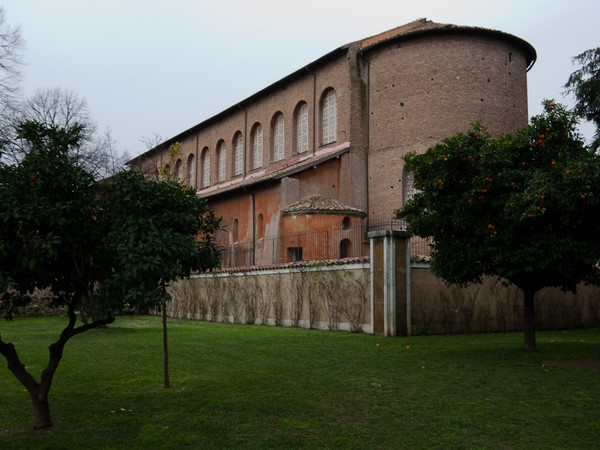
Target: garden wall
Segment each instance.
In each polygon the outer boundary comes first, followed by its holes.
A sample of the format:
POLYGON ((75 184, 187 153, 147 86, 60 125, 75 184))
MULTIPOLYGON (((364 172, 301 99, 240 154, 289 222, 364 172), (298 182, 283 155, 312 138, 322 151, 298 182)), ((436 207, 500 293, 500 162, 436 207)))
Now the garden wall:
POLYGON ((349 264, 308 265, 304 263, 289 265, 275 269, 238 271, 227 271, 195 276, 188 280, 179 281, 169 288, 173 298, 167 308, 168 315, 173 317, 222 322, 290 326, 328 330, 342 330, 371 332, 370 318, 369 263, 362 262, 349 264))
MULTIPOLYGON (((303 263, 265 270, 250 270, 199 275, 178 282, 169 288, 173 298, 167 310, 170 317, 234 323, 262 324, 332 330, 362 331, 373 334, 370 293, 370 264, 364 261, 356 263, 316 265, 303 263)), ((413 262, 411 269, 411 334, 477 333, 522 330, 523 309, 521 292, 513 287, 506 287, 499 281, 488 279, 481 285, 475 285, 465 288, 449 287, 432 275, 427 264, 413 262)), ((600 326, 600 288, 581 285, 576 295, 546 288, 536 296, 536 317, 537 329, 562 329, 600 326)))

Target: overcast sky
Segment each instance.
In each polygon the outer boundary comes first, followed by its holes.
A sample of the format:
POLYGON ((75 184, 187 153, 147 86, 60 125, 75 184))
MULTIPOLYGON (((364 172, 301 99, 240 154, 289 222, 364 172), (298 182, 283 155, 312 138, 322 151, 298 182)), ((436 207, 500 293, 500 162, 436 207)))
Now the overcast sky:
MULTIPOLYGON (((73 91, 87 102, 92 116, 101 131, 110 129, 119 149, 135 156, 146 150, 141 138, 157 135, 167 139, 201 122, 342 45, 391 29, 419 18, 426 18, 435 22, 497 29, 517 36, 529 42, 537 50, 537 61, 528 74, 530 116, 541 112, 540 102, 549 97, 572 106, 572 100, 562 96, 563 86, 574 69, 570 58, 588 49, 600 46, 600 1, 596 0, 361 0, 82 0, 5 0, 0 3, 4 8, 7 24, 21 27, 26 46, 23 88, 26 96, 38 89, 61 87, 73 91)), ((587 139, 591 138, 594 129, 588 125, 580 128, 587 139)))

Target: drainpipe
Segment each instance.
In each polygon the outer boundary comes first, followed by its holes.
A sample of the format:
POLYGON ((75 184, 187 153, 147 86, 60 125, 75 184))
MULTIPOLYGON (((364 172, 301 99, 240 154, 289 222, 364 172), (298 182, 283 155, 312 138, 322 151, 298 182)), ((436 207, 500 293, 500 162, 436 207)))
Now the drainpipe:
POLYGON ((369 187, 370 183, 369 176, 369 162, 370 140, 370 64, 368 60, 365 60, 366 70, 365 94, 366 98, 365 104, 366 110, 365 112, 366 116, 365 123, 366 142, 365 149, 366 193, 366 198, 367 218, 366 222, 367 232, 369 229, 370 215, 369 198, 370 200, 369 187))
POLYGON ((255 266, 255 259, 256 237, 256 227, 255 198, 255 194, 249 191, 245 185, 243 190, 246 191, 250 196, 251 217, 252 225, 251 223, 252 229, 252 241, 251 258, 250 265, 255 266))
POLYGON ((313 157, 316 153, 316 146, 317 128, 316 124, 317 122, 316 111, 317 107, 316 102, 316 74, 310 70, 308 66, 305 66, 306 71, 313 76, 313 122, 312 120, 313 126, 313 138, 312 149, 313 157))

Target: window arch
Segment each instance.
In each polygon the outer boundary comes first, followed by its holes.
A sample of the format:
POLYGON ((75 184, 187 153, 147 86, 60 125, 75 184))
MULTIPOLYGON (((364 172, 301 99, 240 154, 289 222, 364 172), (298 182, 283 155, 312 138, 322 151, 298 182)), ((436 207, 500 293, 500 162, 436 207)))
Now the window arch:
POLYGON ((225 143, 222 139, 217 145, 217 156, 218 164, 217 177, 217 181, 220 182, 225 181, 226 177, 226 152, 225 143))
POLYGON ((202 188, 206 188, 206 187, 210 186, 210 152, 207 146, 202 151, 201 156, 202 178, 201 184, 202 188))
POLYGON ((261 168, 263 164, 263 135, 262 126, 257 122, 253 127, 251 134, 252 150, 252 168, 255 169, 261 168))
POLYGON ((183 167, 181 159, 178 159, 175 165, 175 170, 174 174, 175 178, 179 183, 183 183, 183 167))
POLYGON ((233 141, 233 175, 235 176, 243 174, 244 164, 244 146, 243 137, 242 133, 238 131, 235 135, 233 141))
POLYGON ((344 218, 342 222, 342 229, 345 230, 349 230, 351 227, 351 219, 348 217, 344 217, 344 218))
POLYGON ((308 106, 306 102, 300 102, 297 106, 294 115, 294 148, 296 153, 303 153, 308 151, 309 147, 308 142, 309 144, 308 136, 309 132, 308 115, 308 106))
POLYGON ((284 159, 284 151, 285 135, 284 119, 283 114, 279 112, 273 118, 271 126, 271 146, 272 150, 271 153, 273 163, 284 159))
POLYGON ((352 250, 352 244, 350 240, 348 239, 343 239, 340 243, 340 259, 347 258, 351 256, 352 250))
POLYGON ((194 154, 190 154, 188 157, 187 162, 187 177, 188 185, 192 187, 196 187, 196 163, 195 159, 194 154))
POLYGON ((337 103, 335 89, 327 89, 323 95, 321 102, 321 140, 322 146, 337 141, 337 103))

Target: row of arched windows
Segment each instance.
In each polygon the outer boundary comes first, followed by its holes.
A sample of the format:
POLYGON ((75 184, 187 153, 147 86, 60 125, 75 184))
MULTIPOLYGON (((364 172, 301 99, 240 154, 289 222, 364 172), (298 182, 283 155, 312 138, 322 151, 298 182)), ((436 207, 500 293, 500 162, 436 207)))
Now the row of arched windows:
MULTIPOLYGON (((216 175, 211 172, 211 150, 205 146, 200 153, 199 180, 199 188, 205 188, 213 184, 226 181, 228 177, 227 170, 228 149, 225 140, 221 139, 217 142, 215 154, 216 160, 216 175)), ((336 94, 334 89, 330 88, 323 92, 320 103, 320 145, 326 145, 337 141, 337 109, 336 94)), ((296 107, 294 111, 292 144, 295 154, 301 154, 309 151, 309 119, 308 104, 302 100, 296 107)), ((274 163, 285 159, 285 122, 284 115, 278 111, 272 118, 270 125, 269 163, 274 163)), ((248 144, 250 155, 248 160, 249 170, 256 170, 262 168, 264 155, 263 126, 257 122, 250 128, 250 137, 248 144)), ((231 177, 235 177, 243 174, 246 156, 244 135, 238 130, 231 141, 231 153, 232 162, 230 166, 231 177)), ((181 182, 187 181, 189 185, 196 185, 196 167, 194 155, 190 154, 186 162, 187 173, 183 174, 183 164, 181 160, 177 161, 174 172, 175 178, 181 182)))

